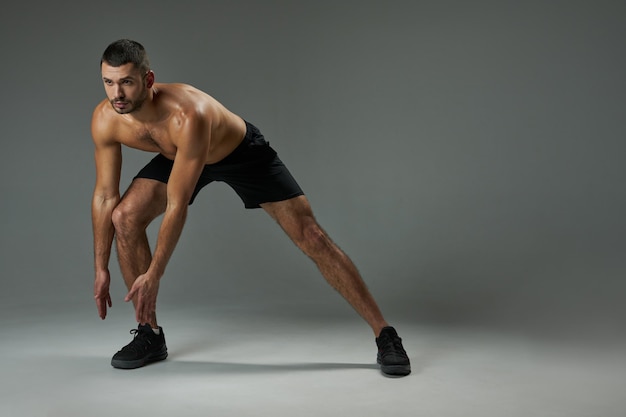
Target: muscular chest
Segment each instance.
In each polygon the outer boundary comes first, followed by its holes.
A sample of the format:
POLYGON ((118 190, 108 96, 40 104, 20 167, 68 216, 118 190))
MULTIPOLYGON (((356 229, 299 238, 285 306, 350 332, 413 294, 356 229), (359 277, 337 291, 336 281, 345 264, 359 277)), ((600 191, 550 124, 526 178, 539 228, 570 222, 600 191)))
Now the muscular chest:
POLYGON ((135 128, 127 130, 123 143, 127 146, 137 149, 152 152, 158 152, 163 154, 172 158, 175 156, 177 149, 168 131, 161 129, 150 129, 142 127, 135 127, 135 128))

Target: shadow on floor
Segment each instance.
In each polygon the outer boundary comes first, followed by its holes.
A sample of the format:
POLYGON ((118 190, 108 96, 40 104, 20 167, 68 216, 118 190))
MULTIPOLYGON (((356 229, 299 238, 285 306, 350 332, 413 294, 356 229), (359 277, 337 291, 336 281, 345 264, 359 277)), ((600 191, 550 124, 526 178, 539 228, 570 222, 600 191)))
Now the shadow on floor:
POLYGON ((196 373, 200 373, 246 374, 275 373, 342 370, 353 369, 379 369, 378 364, 340 363, 316 363, 312 362, 294 363, 273 363, 269 364, 253 363, 229 362, 199 361, 173 360, 169 359, 162 362, 147 365, 145 369, 160 367, 160 373, 183 373, 187 374, 196 373))

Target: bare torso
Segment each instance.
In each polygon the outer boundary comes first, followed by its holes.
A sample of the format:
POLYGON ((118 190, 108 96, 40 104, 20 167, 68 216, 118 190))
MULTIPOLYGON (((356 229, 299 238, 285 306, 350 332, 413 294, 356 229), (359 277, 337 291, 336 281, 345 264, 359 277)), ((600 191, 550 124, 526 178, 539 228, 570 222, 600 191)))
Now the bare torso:
POLYGON ((170 159, 175 159, 178 147, 177 142, 184 134, 184 125, 191 119, 202 125, 202 137, 197 139, 209 141, 208 150, 204 156, 205 164, 217 163, 232 152, 242 141, 247 128, 242 118, 231 112, 211 96, 191 86, 184 84, 172 84, 154 83, 149 104, 153 109, 154 120, 140 121, 128 114, 118 114, 112 107, 108 99, 103 100, 97 107, 94 114, 98 125, 107 130, 107 136, 125 146, 149 152, 158 152, 170 159))

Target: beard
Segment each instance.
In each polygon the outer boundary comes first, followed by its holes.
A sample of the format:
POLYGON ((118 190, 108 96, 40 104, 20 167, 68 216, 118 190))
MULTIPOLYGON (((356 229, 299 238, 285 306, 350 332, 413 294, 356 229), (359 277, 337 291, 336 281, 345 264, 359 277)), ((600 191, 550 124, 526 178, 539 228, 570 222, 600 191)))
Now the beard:
POLYGON ((129 100, 124 97, 111 99, 110 102, 114 110, 119 114, 126 114, 134 112, 139 110, 142 106, 145 101, 148 97, 148 89, 145 89, 139 98, 135 100, 129 100), (124 104, 124 107, 122 108, 117 107, 116 104, 124 104))

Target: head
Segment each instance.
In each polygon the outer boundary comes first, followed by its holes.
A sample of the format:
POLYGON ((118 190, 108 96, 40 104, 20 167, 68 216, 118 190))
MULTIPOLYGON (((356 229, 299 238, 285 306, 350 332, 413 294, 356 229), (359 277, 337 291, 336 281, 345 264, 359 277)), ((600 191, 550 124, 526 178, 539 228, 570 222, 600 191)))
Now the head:
POLYGON ((116 112, 121 114, 130 113, 139 109, 149 96, 149 92, 154 83, 154 73, 150 70, 149 61, 144 47, 138 42, 126 39, 122 39, 114 42, 105 49, 101 59, 101 71, 105 89, 108 98, 116 112))

